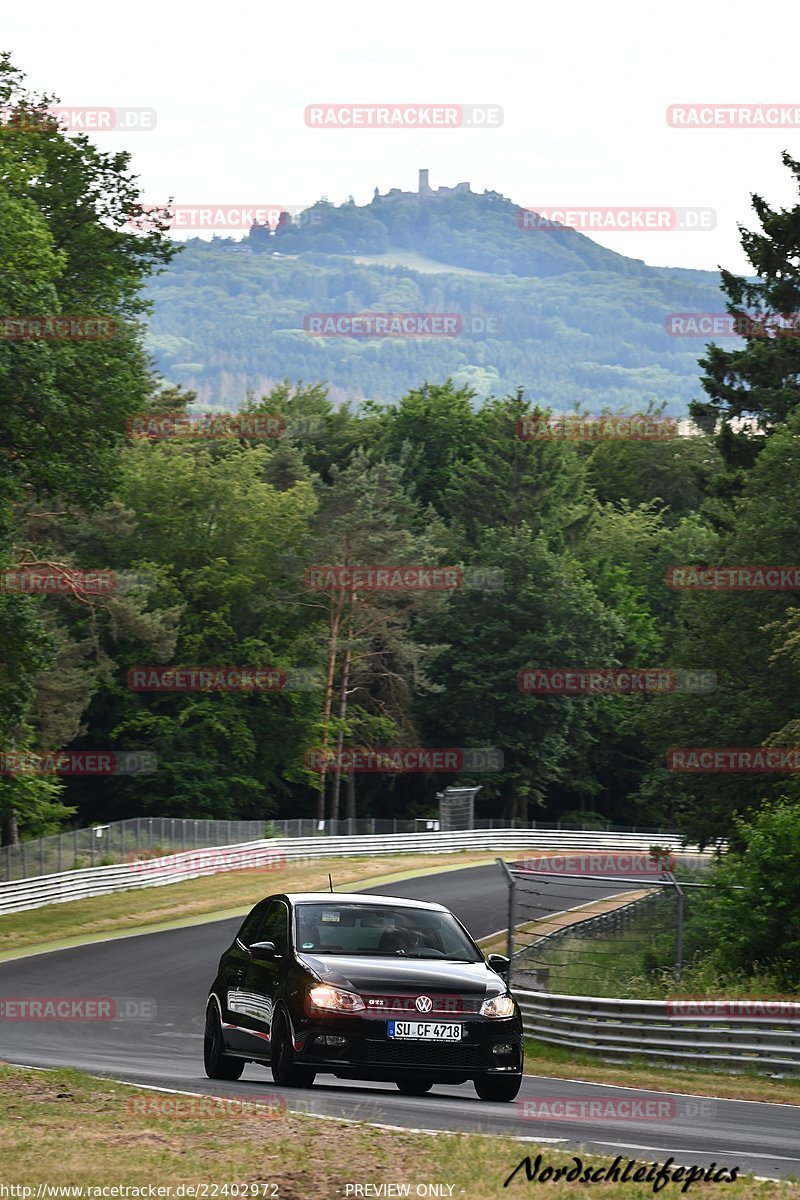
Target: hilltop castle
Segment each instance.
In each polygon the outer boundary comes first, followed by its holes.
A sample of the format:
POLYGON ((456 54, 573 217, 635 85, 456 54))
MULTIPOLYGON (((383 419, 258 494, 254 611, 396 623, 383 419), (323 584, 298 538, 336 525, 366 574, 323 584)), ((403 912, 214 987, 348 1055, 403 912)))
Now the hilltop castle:
POLYGON ((419 169, 418 192, 407 191, 397 188, 393 188, 382 197, 377 187, 374 191, 374 199, 395 199, 400 198, 417 200, 442 198, 460 193, 471 193, 470 182, 461 182, 452 187, 440 187, 436 189, 432 189, 429 184, 429 169, 419 169))

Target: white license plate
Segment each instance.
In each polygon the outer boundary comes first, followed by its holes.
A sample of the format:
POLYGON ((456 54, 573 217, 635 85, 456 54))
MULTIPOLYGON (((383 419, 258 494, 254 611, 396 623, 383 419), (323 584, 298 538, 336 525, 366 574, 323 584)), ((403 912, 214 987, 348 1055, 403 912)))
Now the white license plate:
POLYGON ((388 1037, 398 1039, 432 1040, 439 1041, 460 1041, 462 1036, 462 1026, 458 1024, 453 1024, 429 1022, 388 1021, 388 1037))

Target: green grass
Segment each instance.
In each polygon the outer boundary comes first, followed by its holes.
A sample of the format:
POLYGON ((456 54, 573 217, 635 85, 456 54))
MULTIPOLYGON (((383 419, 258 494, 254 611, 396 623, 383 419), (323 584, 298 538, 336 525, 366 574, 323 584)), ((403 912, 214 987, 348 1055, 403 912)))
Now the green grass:
POLYGON ((679 1063, 675 1067, 655 1062, 644 1054, 627 1057, 621 1063, 609 1063, 592 1054, 526 1038, 526 1074, 575 1079, 649 1089, 657 1091, 687 1092, 724 1098, 762 1101, 795 1105, 800 1105, 800 1076, 788 1076, 783 1079, 770 1078, 749 1067, 736 1074, 714 1070, 707 1060, 698 1060, 696 1065, 679 1063))
MULTIPOLYGON (((350 1121, 322 1120, 285 1111, 267 1085, 259 1099, 264 1108, 234 1102, 226 1105, 199 1096, 202 1112, 190 1096, 176 1097, 93 1078, 73 1070, 32 1071, 0 1067, 0 1135, 3 1185, 30 1188, 33 1197, 39 1185, 86 1188, 120 1186, 170 1189, 174 1199, 181 1185, 201 1186, 200 1196, 276 1197, 280 1200, 344 1200, 347 1185, 407 1184, 413 1198, 421 1185, 442 1184, 451 1200, 494 1200, 505 1193, 504 1184, 527 1155, 542 1166, 572 1168, 577 1154, 592 1171, 609 1165, 613 1158, 483 1134, 429 1134, 371 1127, 350 1121), (237 1191, 222 1189, 236 1183, 237 1191)), ((695 1183, 688 1194, 696 1200, 785 1200, 798 1194, 793 1184, 742 1177, 731 1184, 695 1183)), ((510 1181, 507 1194, 567 1200, 583 1190, 562 1178, 543 1187, 528 1182, 523 1168, 510 1181)), ((585 1194, 609 1200, 652 1200, 653 1184, 630 1182, 594 1183, 585 1194)), ((681 1200, 683 1183, 677 1181, 657 1192, 662 1200, 681 1200)), ((691 1154, 690 1162, 709 1168, 712 1155, 691 1154)), ((637 1162, 647 1168, 653 1160, 641 1155, 637 1162)), ((360 1195, 380 1195, 373 1189, 360 1195)))
POLYGON ((295 890, 328 890, 329 871, 337 887, 400 872, 409 876, 430 870, 448 870, 494 861, 488 853, 459 852, 450 854, 414 854, 299 860, 265 870, 245 869, 159 886, 121 892, 0 916, 0 956, 28 948, 149 930, 158 925, 186 923, 194 920, 246 913, 258 900, 271 893, 295 890))

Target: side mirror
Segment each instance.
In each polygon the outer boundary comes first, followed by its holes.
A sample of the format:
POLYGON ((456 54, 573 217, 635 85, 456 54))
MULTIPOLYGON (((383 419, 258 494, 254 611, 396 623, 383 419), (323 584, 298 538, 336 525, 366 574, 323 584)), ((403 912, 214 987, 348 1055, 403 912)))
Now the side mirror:
POLYGON ((250 954, 257 958, 268 960, 278 957, 275 943, 271 941, 258 941, 250 944, 248 948, 250 954))
POLYGON ((510 965, 509 959, 505 956, 492 953, 487 957, 487 963, 490 968, 501 975, 505 975, 510 965))

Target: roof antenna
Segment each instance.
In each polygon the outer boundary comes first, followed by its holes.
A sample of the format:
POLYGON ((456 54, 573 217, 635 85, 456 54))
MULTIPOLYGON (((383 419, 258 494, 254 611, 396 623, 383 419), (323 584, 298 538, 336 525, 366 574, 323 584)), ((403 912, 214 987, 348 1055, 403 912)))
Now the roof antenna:
POLYGON ((329 882, 330 892, 333 893, 333 889, 331 875, 329 872, 329 882))

